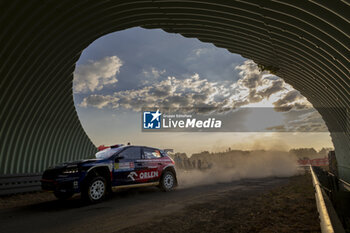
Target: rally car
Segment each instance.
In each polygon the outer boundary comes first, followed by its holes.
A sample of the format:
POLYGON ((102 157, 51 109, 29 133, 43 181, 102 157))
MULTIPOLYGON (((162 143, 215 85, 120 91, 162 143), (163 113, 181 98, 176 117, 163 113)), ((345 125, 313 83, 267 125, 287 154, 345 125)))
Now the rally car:
POLYGON ((116 188, 150 186, 157 186, 165 191, 169 191, 173 189, 177 186, 177 181, 174 161, 162 150, 154 148, 142 146, 130 146, 114 145, 96 153, 96 159, 92 159, 63 163, 45 170, 41 180, 41 185, 43 190, 52 191, 58 199, 65 199, 70 197, 76 193, 81 193, 81 197, 90 202, 97 202, 102 200, 106 194, 116 188))

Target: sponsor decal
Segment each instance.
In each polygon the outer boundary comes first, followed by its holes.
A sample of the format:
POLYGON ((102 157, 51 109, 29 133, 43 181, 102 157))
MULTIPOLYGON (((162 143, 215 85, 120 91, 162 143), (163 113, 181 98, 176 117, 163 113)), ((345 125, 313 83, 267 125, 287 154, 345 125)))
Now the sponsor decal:
POLYGON ((135 181, 135 178, 138 176, 136 172, 132 172, 128 175, 128 179, 129 178, 133 181, 135 181))
POLYGON ((141 172, 138 174, 135 172, 130 172, 128 176, 128 178, 129 178, 133 181, 135 181, 138 177, 139 179, 140 180, 154 178, 158 177, 159 175, 158 176, 158 171, 144 171, 146 172, 141 172))
POLYGON ((122 163, 114 163, 114 169, 117 170, 129 170, 134 168, 134 162, 124 162, 122 163))
POLYGON ((158 177, 158 171, 151 171, 149 172, 141 172, 139 175, 140 179, 145 179, 158 177))

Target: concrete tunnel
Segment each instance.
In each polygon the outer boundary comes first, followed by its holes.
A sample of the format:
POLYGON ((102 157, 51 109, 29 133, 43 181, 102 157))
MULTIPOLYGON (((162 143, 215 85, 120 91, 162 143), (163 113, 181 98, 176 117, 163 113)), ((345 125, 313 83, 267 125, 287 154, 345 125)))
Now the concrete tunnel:
POLYGON ((75 65, 82 51, 91 43, 100 37, 109 33, 137 26, 150 29, 160 28, 169 33, 179 33, 185 37, 196 38, 204 42, 209 42, 250 59, 270 70, 290 84, 309 100, 320 113, 330 130, 337 157, 340 178, 350 182, 350 137, 347 125, 347 115, 350 103, 350 2, 346 0, 323 1, 319 0, 300 1, 278 0, 196 0, 160 0, 148 1, 112 0, 88 1, 54 0, 49 1, 39 0, 0 0, 0 52, 1 56, 0 71, 0 174, 16 174, 40 172, 50 165, 60 162, 89 156, 97 150, 84 131, 78 118, 73 101, 72 81, 75 65))

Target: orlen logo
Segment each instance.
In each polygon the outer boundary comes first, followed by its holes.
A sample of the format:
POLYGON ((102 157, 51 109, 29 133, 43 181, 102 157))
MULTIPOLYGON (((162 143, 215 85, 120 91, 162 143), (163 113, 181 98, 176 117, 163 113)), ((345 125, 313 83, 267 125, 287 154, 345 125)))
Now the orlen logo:
POLYGON ((150 172, 143 172, 139 174, 140 179, 145 179, 158 177, 158 171, 152 171, 150 172))
POLYGON ((128 176, 128 178, 129 178, 133 181, 135 181, 139 176, 139 179, 146 179, 158 177, 158 171, 150 171, 148 172, 142 172, 138 174, 135 172, 130 172, 128 176))
POLYGON ((159 108, 156 112, 147 111, 143 112, 143 128, 146 129, 160 129, 161 127, 161 112, 159 112, 159 108))

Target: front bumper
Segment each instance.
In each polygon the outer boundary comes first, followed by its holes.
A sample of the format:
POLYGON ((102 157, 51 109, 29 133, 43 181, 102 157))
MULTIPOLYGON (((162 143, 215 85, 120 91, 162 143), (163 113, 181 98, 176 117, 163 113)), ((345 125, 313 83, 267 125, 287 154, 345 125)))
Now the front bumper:
POLYGON ((65 171, 66 167, 60 167, 58 168, 51 168, 44 171, 41 181, 41 184, 42 190, 48 191, 61 192, 71 192, 75 193, 80 192, 80 180, 83 174, 79 172, 78 173, 64 174, 64 169, 65 171))
POLYGON ((53 180, 43 179, 41 180, 41 184, 42 190, 46 191, 61 192, 71 192, 76 193, 80 192, 79 183, 79 182, 78 178, 71 178, 73 179, 59 180, 53 180))

